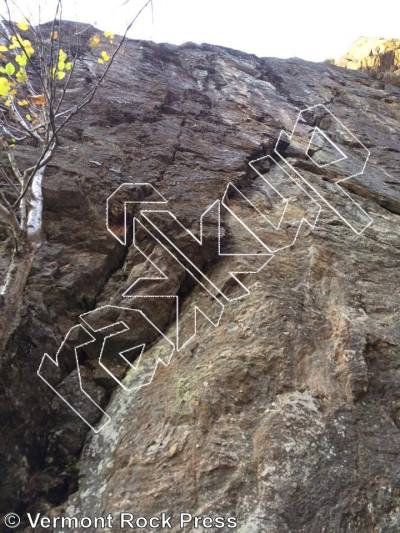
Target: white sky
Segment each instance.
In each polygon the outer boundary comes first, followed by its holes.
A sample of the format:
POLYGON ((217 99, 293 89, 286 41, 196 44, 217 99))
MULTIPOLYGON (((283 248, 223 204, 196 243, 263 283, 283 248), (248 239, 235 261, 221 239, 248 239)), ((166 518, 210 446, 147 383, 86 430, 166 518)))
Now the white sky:
MULTIPOLYGON (((145 12, 130 33, 130 37, 179 44, 188 41, 212 43, 235 48, 262 56, 289 57, 295 56, 315 61, 341 56, 358 36, 400 37, 400 0, 382 0, 378 2, 370 0, 339 0, 333 1, 313 0, 154 0, 154 17, 153 22, 150 8, 145 12)), ((63 0, 64 18, 92 23, 102 29, 122 33, 128 20, 146 0, 63 0)), ((14 0, 26 11, 36 16, 41 3, 42 21, 50 20, 50 6, 55 6, 55 0, 14 0)))

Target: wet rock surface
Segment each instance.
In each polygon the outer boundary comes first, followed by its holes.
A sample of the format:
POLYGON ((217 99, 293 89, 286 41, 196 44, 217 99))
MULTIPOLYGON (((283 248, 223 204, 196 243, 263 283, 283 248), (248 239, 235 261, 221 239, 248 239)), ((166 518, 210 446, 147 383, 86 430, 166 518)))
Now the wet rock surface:
MULTIPOLYGON (((0 511, 41 511, 56 514, 92 516, 123 511, 150 516, 157 513, 236 516, 240 532, 394 532, 400 530, 400 410, 399 315, 400 203, 399 146, 400 90, 392 86, 380 87, 365 74, 300 60, 265 59, 213 46, 188 44, 179 47, 130 41, 114 66, 112 74, 85 115, 71 125, 44 180, 44 227, 46 239, 27 287, 21 323, 1 360, 0 411, 4 429, 0 437, 1 471, 0 511), (122 246, 106 229, 106 199, 124 182, 151 183, 168 201, 168 207, 185 226, 198 233, 200 215, 233 184, 223 222, 224 244, 238 253, 255 244, 234 216, 240 216, 259 238, 258 252, 266 242, 275 255, 259 273, 241 276, 250 293, 239 300, 240 287, 228 275, 234 258, 218 256, 213 220, 205 226, 205 247, 199 250, 183 231, 174 234, 180 247, 230 297, 218 327, 199 318, 195 337, 164 367, 159 367, 150 386, 126 392, 97 364, 98 345, 79 351, 80 370, 89 391, 111 419, 102 432, 94 434, 35 374, 44 353, 54 355, 69 329, 79 322, 79 315, 105 305, 134 307, 124 293, 135 280, 149 273, 149 265, 132 245, 122 246), (260 171, 289 201, 279 233, 242 196, 279 221, 283 207, 247 162, 269 155, 273 154, 281 130, 291 133, 300 110, 322 103, 372 152, 364 173, 345 182, 345 189, 374 222, 359 236, 327 204, 353 221, 348 197, 338 193, 335 182, 357 172, 361 155, 347 167, 316 165, 306 153, 303 136, 316 125, 328 133, 341 150, 352 153, 360 148, 351 134, 339 142, 338 126, 329 114, 305 118, 293 139, 279 146, 284 158, 313 186, 301 189, 272 162, 260 171), (304 224, 297 236, 298 223, 304 216, 312 225, 304 224)), ((181 296, 183 338, 189 338, 193 328, 193 309, 197 301, 212 316, 216 302, 204 300, 202 288, 145 231, 140 244, 157 266, 169 272, 166 280, 144 282, 136 294, 181 296)), ((149 344, 139 371, 114 370, 127 387, 139 382, 162 350, 162 338, 145 328, 126 334, 132 344, 144 336, 149 344)), ((168 337, 175 338, 174 299, 136 299, 136 303, 168 337)), ((76 394, 76 369, 67 358, 57 377, 65 394, 76 394)), ((123 234, 123 211, 116 205, 110 214, 114 233, 123 234)), ((166 233, 177 230, 171 219, 157 221, 166 233)), ((93 425, 101 423, 98 411, 84 413, 93 425)), ((246 264, 256 270, 261 262, 253 255, 246 264)), ((138 215, 141 204, 130 205, 129 216, 138 215)), ((118 350, 110 351, 107 361, 111 368, 118 350)), ((317 144, 313 156, 328 157, 317 144)), ((82 72, 92 70, 83 61, 82 72)))

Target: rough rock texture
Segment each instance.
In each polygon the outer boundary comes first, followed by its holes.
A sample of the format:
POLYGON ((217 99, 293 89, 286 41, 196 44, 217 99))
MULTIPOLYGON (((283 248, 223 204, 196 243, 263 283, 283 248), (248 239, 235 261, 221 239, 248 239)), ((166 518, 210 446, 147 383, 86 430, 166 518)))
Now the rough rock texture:
POLYGON ((398 83, 400 72, 400 39, 392 39, 365 37, 359 37, 354 43, 348 52, 342 58, 334 61, 336 65, 347 68, 357 70, 365 70, 370 74, 389 83, 398 83))
MULTIPOLYGON (((365 74, 299 60, 265 59, 213 46, 188 44, 178 47, 130 41, 96 101, 68 131, 44 181, 46 240, 28 284, 24 317, 1 361, 0 410, 3 429, 0 437, 1 465, 0 512, 48 510, 54 514, 100 515, 124 510, 143 515, 184 511, 199 515, 236 515, 241 533, 276 532, 395 532, 400 530, 400 404, 399 315, 400 203, 399 148, 400 90, 393 87, 380 88, 365 74), (222 197, 229 181, 273 219, 280 219, 281 207, 247 162, 272 153, 281 129, 291 132, 300 110, 322 102, 372 151, 365 174, 347 181, 346 188, 374 221, 359 237, 328 208, 322 210, 315 230, 304 224, 294 245, 278 252, 261 272, 243 277, 251 292, 247 297, 227 303, 219 327, 199 319, 196 337, 165 366, 158 369, 151 385, 127 394, 96 363, 99 350, 80 350, 81 373, 89 390, 105 408, 112 421, 95 435, 34 374, 45 351, 54 355, 68 329, 78 322, 78 315, 107 303, 133 307, 122 295, 134 279, 146 274, 148 265, 132 246, 121 246, 105 229, 105 198, 126 181, 151 183, 169 200, 168 206, 183 224, 197 232, 199 217, 210 204, 222 197)), ((272 250, 292 242, 300 218, 316 219, 315 204, 271 163, 262 171, 290 201, 279 236, 239 194, 230 194, 229 205, 272 250)), ((184 298, 182 328, 190 337, 194 302, 201 301, 206 311, 215 312, 185 271, 170 265, 170 257, 145 234, 141 242, 157 265, 170 268, 168 280, 143 284, 138 294, 178 294, 184 298)), ((350 217, 354 215, 333 183, 349 174, 315 165, 305 153, 300 134, 289 144, 282 143, 286 158, 326 200, 350 217)), ((175 234, 182 247, 233 298, 240 288, 225 276, 233 259, 218 257, 213 224, 204 228, 209 245, 200 252, 183 232, 175 234)), ((174 308, 171 300, 136 300, 167 334, 173 337, 174 308)), ((233 250, 243 250, 249 242, 248 235, 231 214, 224 219, 224 241, 233 250)), ((336 123, 326 114, 300 127, 303 134, 318 124, 338 143, 336 123)), ((153 343, 144 354, 143 373, 157 355, 162 343, 146 330, 136 335, 153 343)), ((60 372, 61 388, 73 396, 77 373, 70 362, 60 372)), ((118 210, 111 214, 115 231, 121 231, 122 217, 118 210)), ((346 150, 357 150, 357 143, 349 135, 340 146, 346 150)), ((82 62, 83 83, 89 83, 93 68, 82 62)), ((126 374, 126 386, 141 380, 140 371, 126 374)), ((164 219, 164 231, 176 231, 172 222, 164 219)), ((96 412, 86 414, 96 424, 96 412)), ((314 156, 324 152, 316 146, 314 156)))

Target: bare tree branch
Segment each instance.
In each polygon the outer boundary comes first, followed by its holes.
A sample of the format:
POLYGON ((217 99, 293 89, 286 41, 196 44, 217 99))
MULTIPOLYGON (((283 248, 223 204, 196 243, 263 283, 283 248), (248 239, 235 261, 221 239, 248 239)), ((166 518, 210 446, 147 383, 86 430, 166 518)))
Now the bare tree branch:
POLYGON ((0 169, 0 178, 7 188, 7 194, 0 190, 0 218, 8 224, 15 238, 23 232, 29 232, 29 220, 41 220, 41 215, 34 212, 34 204, 39 205, 42 201, 42 180, 45 168, 53 157, 57 148, 59 135, 75 115, 91 103, 110 71, 127 38, 128 33, 138 18, 147 7, 152 4, 152 0, 146 0, 127 26, 124 33, 112 53, 103 59, 100 55, 99 62, 106 65, 91 87, 73 104, 65 105, 68 99, 82 51, 81 44, 81 37, 91 26, 75 32, 73 44, 71 34, 64 36, 62 0, 56 0, 54 16, 51 23, 51 32, 48 37, 43 35, 41 26, 36 28, 29 24, 21 31, 29 31, 29 38, 22 38, 18 31, 22 24, 12 21, 10 5, 17 6, 15 0, 3 0, 6 7, 6 17, 0 15, 0 38, 4 39, 9 57, 10 71, 3 69, 1 78, 10 88, 5 97, 0 96, 0 147, 7 157, 10 170, 0 169), (21 165, 13 150, 14 145, 18 146, 26 142, 32 146, 33 162, 24 168, 25 163, 21 165), (16 75, 14 63, 19 65, 16 75), (65 40, 70 41, 63 48, 65 40))

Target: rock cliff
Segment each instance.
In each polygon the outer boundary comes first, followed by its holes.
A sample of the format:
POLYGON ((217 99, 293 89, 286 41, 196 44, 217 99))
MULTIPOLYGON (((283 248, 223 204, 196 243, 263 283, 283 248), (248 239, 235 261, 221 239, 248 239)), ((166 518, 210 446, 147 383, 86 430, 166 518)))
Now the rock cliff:
MULTIPOLYGON (((399 329, 400 279, 400 150, 399 146, 400 88, 379 86, 365 73, 294 59, 260 58, 233 50, 190 43, 180 46, 129 41, 94 103, 69 128, 44 180, 44 243, 26 289, 24 311, 20 324, 1 359, 0 392, 1 512, 26 511, 89 516, 129 511, 136 515, 173 514, 236 516, 240 533, 397 532, 400 528, 400 333, 399 329), (78 351, 80 371, 87 390, 112 420, 96 435, 35 374, 44 353, 54 355, 69 329, 79 322, 79 315, 106 305, 134 307, 124 294, 135 280, 152 276, 152 265, 128 239, 125 247, 106 230, 106 199, 124 182, 151 183, 168 201, 168 207, 182 224, 198 235, 200 215, 217 200, 226 200, 222 239, 230 253, 263 252, 263 243, 269 243, 269 263, 260 270, 259 256, 250 256, 245 265, 250 273, 239 276, 250 292, 242 296, 242 287, 228 274, 237 258, 218 255, 214 218, 203 227, 206 246, 200 247, 165 214, 157 223, 229 298, 217 327, 199 315, 195 337, 164 366, 160 365, 150 386, 126 392, 97 363, 99 345, 78 351), (274 152, 281 130, 291 133, 301 110, 321 104, 320 113, 302 114, 293 138, 283 137, 274 152), (289 200, 284 211, 276 191, 289 200), (321 139, 309 138, 316 127, 321 139), (362 161, 371 152, 363 175, 362 161), (266 223, 265 214, 279 225, 266 223)), ((187 340, 193 332, 193 311, 196 305, 215 318, 215 303, 159 243, 144 230, 139 238, 143 252, 167 275, 165 280, 147 280, 136 292, 141 296, 167 295, 180 297, 182 336, 187 340)), ((174 298, 138 298, 133 305, 146 313, 169 338, 175 338, 174 298)), ((146 337, 142 370, 116 373, 128 388, 161 352, 163 339, 148 330, 127 334, 132 345, 146 337)), ((57 389, 74 398, 78 374, 70 357, 56 375, 57 389)), ((114 233, 122 236, 124 221, 120 204, 108 212, 114 233)), ((81 84, 88 84, 96 73, 83 57, 80 64, 81 84)), ((84 413, 93 425, 101 423, 96 410, 84 413)), ((118 343, 109 355, 109 365, 115 364, 118 343)), ((129 216, 139 213, 140 203, 130 207, 129 216)))
POLYGON ((400 39, 373 38, 369 37, 361 37, 354 42, 350 49, 343 57, 338 60, 334 61, 335 65, 351 69, 367 71, 370 74, 389 83, 398 83, 400 74, 400 39))

